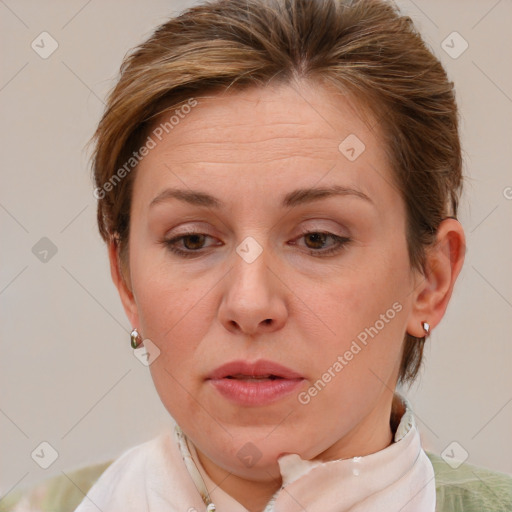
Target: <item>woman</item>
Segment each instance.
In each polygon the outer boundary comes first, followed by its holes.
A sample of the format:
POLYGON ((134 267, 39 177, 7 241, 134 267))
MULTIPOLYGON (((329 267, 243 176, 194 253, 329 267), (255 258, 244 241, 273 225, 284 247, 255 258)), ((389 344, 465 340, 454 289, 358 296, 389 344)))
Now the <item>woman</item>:
MULTIPOLYGON (((412 383, 420 368, 425 340, 442 319, 464 260, 465 234, 456 216, 462 186, 461 153, 453 85, 408 19, 386 2, 323 0, 218 0, 191 8, 163 25, 123 63, 120 79, 108 98, 107 108, 95 134, 94 173, 100 234, 108 245, 112 277, 132 327, 131 345, 146 356, 159 397, 176 423, 176 429, 125 452, 103 472, 76 511, 321 511, 428 511, 457 509, 449 492, 443 503, 431 457, 424 453, 410 406, 395 390, 397 383, 412 383)), ((512 501, 505 476, 495 511, 512 501)))
POLYGON ((300 0, 265 2, 243 0, 200 5, 165 23, 127 60, 96 132, 94 162, 99 228, 109 248, 112 276, 131 324, 133 347, 145 345, 155 386, 162 401, 178 426, 176 437, 171 433, 128 451, 106 471, 77 510, 201 510, 204 502, 210 510, 395 510, 434 511, 436 500, 434 470, 423 450, 408 402, 394 392, 397 382, 412 382, 419 370, 425 339, 442 319, 464 259, 465 235, 456 217, 462 182, 456 106, 452 85, 407 18, 401 17, 390 4, 372 1, 348 2, 300 0))

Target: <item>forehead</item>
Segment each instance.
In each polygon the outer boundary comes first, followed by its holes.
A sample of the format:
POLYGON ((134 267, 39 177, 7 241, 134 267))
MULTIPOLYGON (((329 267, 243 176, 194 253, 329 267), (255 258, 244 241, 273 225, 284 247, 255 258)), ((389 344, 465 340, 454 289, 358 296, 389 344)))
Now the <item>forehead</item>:
POLYGON ((156 145, 138 165, 135 182, 135 195, 146 203, 156 196, 165 186, 176 186, 222 190, 229 194, 229 188, 254 196, 259 190, 268 197, 287 187, 339 184, 358 188, 370 196, 379 195, 388 200, 396 200, 392 175, 383 141, 374 118, 352 97, 310 81, 294 84, 284 84, 196 97, 197 105, 178 116, 174 111, 166 112, 157 119, 149 133, 156 145))

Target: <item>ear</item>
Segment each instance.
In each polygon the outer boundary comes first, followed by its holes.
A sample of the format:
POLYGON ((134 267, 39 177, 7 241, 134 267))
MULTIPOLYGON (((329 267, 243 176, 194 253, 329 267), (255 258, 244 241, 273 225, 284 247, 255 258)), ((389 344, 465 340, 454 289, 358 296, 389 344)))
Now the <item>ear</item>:
POLYGON ((427 250, 426 267, 426 275, 422 275, 417 279, 413 294, 412 311, 407 326, 407 333, 420 338, 426 336, 422 326, 423 321, 429 323, 431 329, 438 325, 443 317, 451 297, 455 282, 463 266, 466 248, 464 231, 460 223, 455 218, 446 218, 440 224, 437 231, 435 245, 427 250))
POLYGON ((119 246, 117 238, 112 237, 108 245, 108 251, 109 255, 111 276, 120 296, 125 312, 133 328, 134 327, 139 327, 139 322, 138 311, 134 295, 131 289, 130 277, 126 280, 124 276, 119 253, 119 246))

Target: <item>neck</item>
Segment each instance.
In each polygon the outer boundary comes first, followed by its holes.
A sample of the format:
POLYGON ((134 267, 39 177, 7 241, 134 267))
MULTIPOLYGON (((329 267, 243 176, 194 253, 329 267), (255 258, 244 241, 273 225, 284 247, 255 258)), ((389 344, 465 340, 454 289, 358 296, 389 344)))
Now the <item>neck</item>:
MULTIPOLYGON (((394 432, 391 425, 396 419, 397 412, 396 408, 399 403, 391 396, 391 400, 381 401, 362 422, 326 450, 313 459, 324 462, 329 461, 369 455, 384 449, 393 443, 394 432)), ((392 425, 395 430, 397 425, 392 425)), ((403 411, 399 411, 400 417, 403 411)))
POLYGON ((281 486, 281 478, 267 481, 255 481, 242 478, 226 471, 216 465, 212 461, 196 448, 196 452, 201 464, 208 475, 215 484, 241 504, 250 512, 261 512, 265 507, 273 495, 281 486))

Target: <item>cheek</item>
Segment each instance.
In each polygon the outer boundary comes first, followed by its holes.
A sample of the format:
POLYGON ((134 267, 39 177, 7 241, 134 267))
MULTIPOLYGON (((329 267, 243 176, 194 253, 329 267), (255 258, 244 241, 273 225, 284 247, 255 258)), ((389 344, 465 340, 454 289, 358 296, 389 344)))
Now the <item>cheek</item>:
POLYGON ((149 367, 156 390, 163 404, 174 419, 186 425, 188 421, 200 421, 204 413, 197 399, 199 382, 197 377, 199 346, 201 342, 207 335, 207 329, 212 320, 207 311, 208 290, 207 286, 194 286, 183 282, 173 273, 161 272, 148 264, 134 278, 134 289, 138 289, 137 302, 141 327, 144 337, 150 339, 160 349, 160 354, 149 367))
POLYGON ((169 356, 174 361, 184 360, 196 350, 197 346, 206 333, 208 325, 211 321, 206 303, 205 292, 201 287, 181 288, 179 284, 167 282, 161 278, 147 281, 138 298, 138 306, 141 325, 144 335, 158 345, 161 351, 169 356))
POLYGON ((162 359, 167 358, 173 364, 168 367, 174 368, 193 354, 197 344, 205 334, 210 318, 207 310, 208 294, 208 279, 202 279, 192 282, 176 269, 171 268, 168 261, 162 260, 161 251, 149 249, 137 252, 137 247, 131 255, 132 282, 139 315, 140 327, 144 337, 152 340, 160 349, 162 359))
POLYGON ((407 299, 410 293, 406 258, 402 250, 390 249, 387 254, 372 255, 368 258, 359 262, 358 268, 346 270, 339 279, 317 288, 315 295, 309 298, 310 303, 318 305, 314 308, 319 325, 323 325, 322 350, 317 352, 316 373, 323 373, 334 364, 339 356, 345 356, 347 362, 345 374, 351 373, 351 380, 361 382, 369 376, 369 367, 386 380, 395 367, 400 354, 406 322, 407 299))
POLYGON ((316 304, 315 311, 318 311, 318 318, 323 319, 332 339, 340 338, 354 338, 367 327, 373 324, 397 302, 401 305, 408 292, 405 281, 401 276, 405 271, 397 265, 380 265, 371 267, 360 268, 352 273, 345 273, 340 279, 318 289, 314 296, 309 299, 312 304, 316 304))

